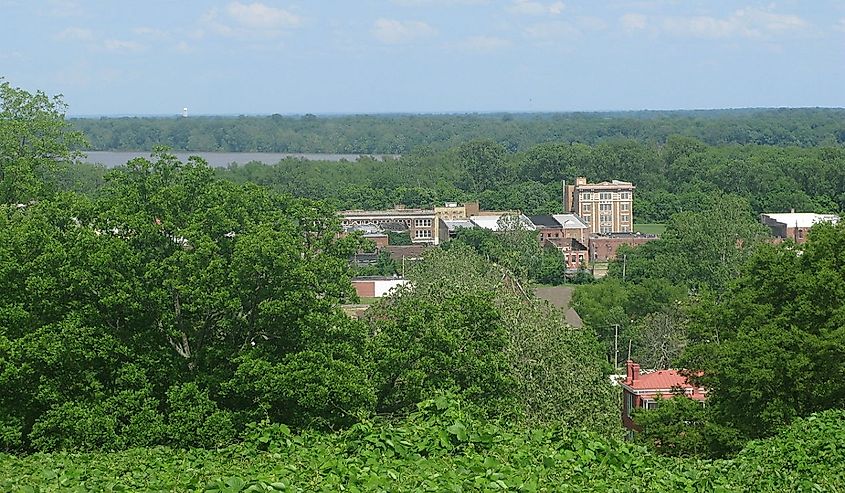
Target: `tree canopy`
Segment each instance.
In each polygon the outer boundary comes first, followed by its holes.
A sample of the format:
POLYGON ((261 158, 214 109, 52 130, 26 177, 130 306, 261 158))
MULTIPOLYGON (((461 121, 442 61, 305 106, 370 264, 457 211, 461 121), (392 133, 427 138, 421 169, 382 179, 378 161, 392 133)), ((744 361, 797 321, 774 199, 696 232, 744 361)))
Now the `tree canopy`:
POLYGON ((0 78, 0 204, 25 203, 42 197, 50 192, 47 179, 59 166, 80 157, 77 151, 85 142, 82 133, 73 129, 64 117, 66 106, 60 96, 51 97, 40 91, 33 94, 11 85, 0 78))

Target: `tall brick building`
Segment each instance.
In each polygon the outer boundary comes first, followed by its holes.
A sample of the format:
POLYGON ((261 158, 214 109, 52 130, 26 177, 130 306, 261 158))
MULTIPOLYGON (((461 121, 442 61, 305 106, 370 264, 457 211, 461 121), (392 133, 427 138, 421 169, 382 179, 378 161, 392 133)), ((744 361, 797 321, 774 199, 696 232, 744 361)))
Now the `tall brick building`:
POLYGON ((635 187, 632 183, 616 180, 590 184, 585 177, 577 177, 574 185, 565 186, 564 205, 565 210, 575 213, 586 221, 590 226, 590 233, 625 233, 633 231, 633 194, 635 187))

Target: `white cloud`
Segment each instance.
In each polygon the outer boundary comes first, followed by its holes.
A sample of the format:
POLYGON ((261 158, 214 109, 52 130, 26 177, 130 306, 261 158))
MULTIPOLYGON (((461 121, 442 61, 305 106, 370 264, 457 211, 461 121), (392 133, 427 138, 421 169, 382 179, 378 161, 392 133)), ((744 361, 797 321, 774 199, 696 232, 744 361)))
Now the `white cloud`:
POLYGON ((180 41, 174 46, 174 50, 178 53, 187 54, 194 52, 194 48, 185 41, 180 41))
POLYGON ((536 23, 528 26, 524 29, 524 36, 541 44, 554 44, 564 40, 573 40, 582 37, 586 32, 593 31, 599 31, 607 29, 607 23, 603 20, 599 18, 588 16, 580 16, 570 20, 554 20, 536 23))
POLYGON ((796 15, 778 14, 755 8, 746 8, 737 10, 728 17, 718 18, 709 16, 669 17, 663 19, 662 28, 672 34, 705 38, 727 38, 732 37, 763 38, 792 31, 798 31, 806 29, 809 25, 805 20, 796 15))
POLYGON ((511 13, 523 15, 544 15, 549 14, 554 15, 558 15, 564 10, 565 6, 563 2, 558 1, 547 3, 531 0, 514 0, 510 6, 506 9, 511 13))
POLYGON ((268 6, 259 2, 248 4, 237 2, 231 2, 223 9, 213 8, 205 13, 200 19, 198 29, 193 32, 193 38, 202 38, 209 32, 222 36, 251 38, 260 37, 272 37, 280 35, 286 30, 297 27, 302 23, 301 17, 287 10, 268 6))
POLYGON ((577 26, 583 30, 591 30, 595 31, 607 29, 608 25, 603 19, 597 17, 589 16, 580 16, 575 19, 577 26))
POLYGON ((230 18, 240 25, 248 28, 264 30, 273 30, 296 27, 302 22, 300 17, 286 10, 278 8, 270 7, 261 3, 244 4, 239 2, 233 2, 226 7, 226 11, 230 18))
POLYGON ((375 21, 372 29, 372 33, 376 38, 384 43, 391 44, 400 44, 435 35, 437 31, 425 22, 417 21, 401 21, 397 20, 380 18, 375 21))
POLYGON ((71 41, 91 41, 94 37, 93 33, 90 29, 75 27, 70 27, 56 34, 56 38, 60 40, 71 41))
POLYGON ((84 10, 78 2, 74 0, 50 0, 47 2, 43 3, 38 11, 38 15, 57 17, 77 17, 83 14, 84 10))
POLYGON ((641 30, 647 28, 647 18, 645 15, 636 13, 628 13, 623 15, 620 19, 622 25, 624 29, 631 31, 636 30, 641 30))
POLYGON ((391 3, 402 6, 429 6, 440 5, 444 6, 467 5, 481 5, 489 3, 489 0, 391 0, 391 3))
POLYGON ((144 50, 145 46, 135 41, 112 39, 107 39, 100 46, 106 51, 118 53, 136 52, 144 50))
POLYGON ((464 39, 460 44, 461 48, 472 51, 494 51, 506 48, 511 46, 511 42, 507 39, 491 36, 471 36, 464 39))
POLYGON ((482 5, 488 2, 488 0, 391 0, 390 3, 404 7, 415 7, 435 5, 442 5, 445 7, 451 7, 457 5, 482 5))
POLYGON ((526 36, 532 39, 543 42, 553 41, 565 38, 571 38, 578 37, 582 32, 571 23, 560 21, 554 21, 535 24, 530 26, 525 29, 526 36))
POLYGON ((149 27, 138 27, 131 30, 136 35, 150 39, 157 40, 165 40, 170 38, 171 34, 168 32, 160 29, 149 27))
POLYGON ((24 55, 20 52, 16 51, 12 51, 10 52, 0 52, 0 60, 14 60, 19 61, 25 59, 24 55))

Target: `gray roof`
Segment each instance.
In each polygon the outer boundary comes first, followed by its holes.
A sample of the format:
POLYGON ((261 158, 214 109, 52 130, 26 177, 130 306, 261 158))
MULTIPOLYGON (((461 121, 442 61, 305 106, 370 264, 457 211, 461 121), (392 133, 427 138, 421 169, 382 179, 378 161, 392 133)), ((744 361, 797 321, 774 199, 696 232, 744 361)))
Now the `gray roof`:
POLYGON ((587 222, 578 215, 573 213, 567 213, 563 214, 555 214, 551 216, 565 229, 582 229, 589 228, 587 222))
POLYGON ((474 228, 478 227, 471 221, 466 219, 459 220, 442 220, 449 232, 454 231, 460 228, 474 228))
POLYGON ((551 215, 533 215, 528 217, 529 219, 534 226, 541 227, 559 228, 562 225, 551 215))
POLYGON ((537 229, 525 215, 519 214, 520 215, 506 213, 504 214, 488 214, 471 216, 469 219, 479 227, 493 231, 499 231, 501 226, 500 221, 503 217, 507 220, 514 220, 522 229, 531 230, 537 229))

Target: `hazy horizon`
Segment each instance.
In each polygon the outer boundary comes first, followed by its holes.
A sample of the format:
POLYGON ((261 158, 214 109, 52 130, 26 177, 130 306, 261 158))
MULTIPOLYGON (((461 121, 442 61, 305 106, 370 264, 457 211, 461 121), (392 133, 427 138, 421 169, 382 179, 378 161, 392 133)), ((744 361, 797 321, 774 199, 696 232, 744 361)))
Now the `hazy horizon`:
MULTIPOLYGON (((659 113, 713 112, 795 110, 845 110, 845 106, 841 107, 807 106, 803 107, 748 107, 714 108, 633 109, 623 110, 580 110, 538 111, 454 111, 432 112, 379 112, 343 113, 320 112, 316 113, 224 113, 190 114, 189 117, 203 118, 252 117, 267 117, 275 115, 286 117, 300 117, 310 114, 320 117, 359 117, 372 116, 376 117, 403 116, 485 116, 508 115, 526 116, 535 115, 595 114, 611 114, 644 113, 652 112, 659 113)), ((149 118, 153 119, 182 118, 181 114, 94 114, 86 115, 69 113, 65 116, 70 119, 112 118, 149 118)))

